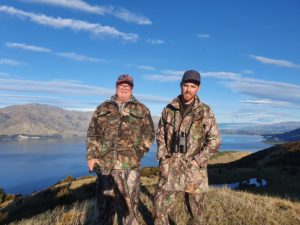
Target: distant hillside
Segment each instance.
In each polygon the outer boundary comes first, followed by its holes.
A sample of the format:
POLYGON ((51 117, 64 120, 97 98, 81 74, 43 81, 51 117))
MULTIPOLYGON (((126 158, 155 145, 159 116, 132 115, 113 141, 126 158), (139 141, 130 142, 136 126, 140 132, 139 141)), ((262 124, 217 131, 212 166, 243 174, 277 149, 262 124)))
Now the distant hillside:
POLYGON ((19 105, 11 106, 1 109, 0 110, 0 134, 2 137, 9 136, 23 135, 30 136, 46 136, 50 137, 57 136, 65 137, 70 136, 82 136, 86 135, 88 124, 92 115, 92 112, 69 111, 60 108, 47 105, 37 104, 30 104, 26 105, 19 105))
POLYGON ((156 116, 152 116, 152 119, 154 124, 155 130, 157 129, 158 125, 158 124, 160 117, 156 116))
POLYGON ((298 142, 293 142, 284 144, 276 145, 272 147, 259 151, 244 157, 236 161, 232 162, 227 165, 227 167, 245 167, 243 168, 251 167, 255 167, 284 166, 299 166, 300 164, 300 141, 298 142))
MULTIPOLYGON (((33 138, 37 136, 40 137, 62 137, 81 136, 85 136, 93 112, 71 111, 56 107, 42 104, 28 104, 26 105, 16 105, 0 109, 0 139, 11 138, 26 138, 30 137, 33 138)), ((157 127, 159 117, 155 116, 153 118, 155 127, 157 127)))
POLYGON ((264 135, 266 134, 273 135, 281 133, 290 131, 296 129, 300 127, 300 122, 295 121, 291 121, 289 122, 284 122, 268 124, 248 123, 220 123, 219 126, 220 129, 222 134, 240 134, 259 135, 264 135))
POLYGON ((264 135, 264 139, 268 142, 277 143, 291 142, 296 141, 300 141, 300 128, 287 132, 281 133, 282 134, 268 135, 264 135))
MULTIPOLYGON (((0 138, 13 137, 17 137, 19 134, 21 138, 26 138, 26 136, 66 137, 71 136, 85 136, 89 122, 93 112, 71 111, 52 106, 40 104, 29 104, 25 105, 16 105, 0 109, 0 138)), ((275 136, 279 133, 290 131, 300 127, 300 122, 283 122, 285 123, 264 124, 242 123, 244 124, 232 123, 220 123, 219 126, 222 134, 251 134, 262 135, 266 134, 275 136)), ((152 116, 155 128, 157 128, 159 116, 152 116)), ((287 134, 284 140, 287 140, 289 134, 287 134)))

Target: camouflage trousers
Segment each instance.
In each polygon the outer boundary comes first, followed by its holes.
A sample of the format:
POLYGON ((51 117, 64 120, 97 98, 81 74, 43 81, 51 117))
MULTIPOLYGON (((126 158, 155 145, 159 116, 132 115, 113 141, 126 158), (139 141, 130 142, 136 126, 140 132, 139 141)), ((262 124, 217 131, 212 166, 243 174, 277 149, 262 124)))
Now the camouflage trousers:
MULTIPOLYGON (((170 225, 168 215, 171 211, 177 200, 179 196, 178 195, 183 192, 177 191, 168 191, 161 188, 158 188, 156 195, 154 199, 155 225, 170 225)), ((185 203, 187 207, 190 216, 189 220, 187 224, 190 225, 204 225, 203 213, 204 205, 204 193, 189 193, 185 192, 185 203)))
POLYGON ((115 214, 117 213, 118 224, 127 225, 135 225, 139 224, 137 218, 138 197, 140 188, 140 176, 138 168, 133 170, 101 170, 101 175, 98 173, 96 190, 97 196, 96 224, 101 225, 112 225, 114 222, 115 214))

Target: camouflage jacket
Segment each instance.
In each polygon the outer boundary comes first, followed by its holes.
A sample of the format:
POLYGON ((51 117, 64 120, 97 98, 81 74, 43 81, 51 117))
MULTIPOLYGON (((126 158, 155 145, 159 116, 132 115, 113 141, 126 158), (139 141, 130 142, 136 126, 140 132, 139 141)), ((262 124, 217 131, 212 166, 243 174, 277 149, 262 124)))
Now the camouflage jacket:
POLYGON ((202 192, 208 188, 207 165, 208 161, 218 149, 221 142, 220 134, 217 125, 214 115, 209 106, 201 102, 197 95, 195 98, 194 104, 190 112, 183 116, 180 105, 179 95, 169 104, 163 110, 159 123, 156 135, 158 148, 157 153, 157 157, 160 163, 160 177, 159 186, 167 190, 175 190, 193 193, 202 192), (176 133, 185 133, 185 143, 179 143, 176 133), (176 152, 176 146, 186 144, 186 153, 176 152))
POLYGON ((132 169, 137 168, 140 164, 140 160, 144 153, 148 151, 153 142, 155 133, 152 119, 148 108, 133 97, 127 102, 120 105, 116 102, 116 98, 114 95, 111 99, 106 101, 97 107, 93 115, 88 128, 87 137, 87 149, 86 156, 87 160, 92 159, 99 159, 101 169, 132 169))

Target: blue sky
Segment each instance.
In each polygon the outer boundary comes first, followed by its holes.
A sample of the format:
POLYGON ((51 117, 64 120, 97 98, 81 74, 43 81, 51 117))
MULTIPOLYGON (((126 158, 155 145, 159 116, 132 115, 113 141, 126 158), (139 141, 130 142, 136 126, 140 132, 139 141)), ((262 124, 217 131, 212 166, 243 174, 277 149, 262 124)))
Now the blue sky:
POLYGON ((201 100, 211 106, 219 122, 246 122, 269 123, 288 121, 300 121, 300 0, 235 0, 219 1, 215 0, 181 1, 177 0, 151 1, 140 1, 136 0, 126 1, 114 0, 106 1, 84 0, 1 0, 0 5, 0 108, 17 104, 37 103, 48 104, 68 109, 81 110, 93 110, 98 104, 114 94, 116 77, 120 74, 129 72, 135 79, 134 95, 149 107, 153 115, 159 116, 163 107, 180 92, 179 85, 183 72, 192 68, 201 72, 202 84, 199 94, 201 100))

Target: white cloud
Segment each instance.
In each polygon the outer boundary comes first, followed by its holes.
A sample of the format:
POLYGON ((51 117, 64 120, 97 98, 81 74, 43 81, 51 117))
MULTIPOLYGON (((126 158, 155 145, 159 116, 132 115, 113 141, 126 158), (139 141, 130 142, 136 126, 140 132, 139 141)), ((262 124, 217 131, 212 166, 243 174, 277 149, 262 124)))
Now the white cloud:
POLYGON ((52 93, 61 94, 74 95, 72 94, 85 95, 83 96, 90 95, 110 95, 114 93, 112 89, 101 88, 82 84, 76 81, 56 81, 58 80, 50 81, 36 81, 32 80, 10 79, 0 79, 0 90, 5 91, 28 92, 52 93))
POLYGON ((184 72, 185 71, 171 70, 163 70, 158 74, 153 74, 143 75, 144 79, 148 80, 152 80, 162 82, 167 82, 180 81, 182 79, 182 75, 184 72))
POLYGON ((22 0, 23 2, 36 3, 51 5, 61 7, 72 9, 75 9, 81 11, 102 15, 109 15, 114 16, 127 22, 130 22, 135 23, 141 25, 147 25, 152 24, 151 20, 145 17, 137 15, 123 8, 110 6, 93 6, 84 1, 80 0, 22 0))
POLYGON ((147 39, 147 43, 154 45, 158 45, 166 43, 165 42, 165 41, 158 39, 147 39))
POLYGON ((168 104, 166 103, 170 102, 170 100, 171 99, 158 96, 154 96, 150 95, 138 94, 139 93, 135 94, 134 94, 137 98, 142 100, 145 101, 152 102, 161 103, 168 104))
POLYGON ((79 107, 81 111, 91 111, 95 110, 90 108, 92 104, 94 106, 99 104, 99 102, 97 101, 84 101, 78 100, 68 99, 61 97, 55 97, 30 95, 5 94, 0 95, 0 96, 2 100, 0 103, 1 105, 22 104, 36 103, 43 104, 53 105, 61 107, 68 109, 71 106, 74 110, 76 107, 77 111, 79 107), (86 110, 87 109, 91 109, 92 110, 86 110), (85 110, 81 110, 81 109, 85 109, 85 110))
POLYGON ((282 82, 278 82, 262 80, 249 78, 241 78, 227 83, 227 86, 241 93, 252 96, 257 98, 270 99, 278 101, 283 101, 294 102, 300 104, 300 86, 288 83, 282 82))
MULTIPOLYGON (((200 72, 202 77, 220 79, 218 80, 223 80, 223 84, 234 91, 250 96, 254 97, 258 99, 256 103, 257 104, 259 103, 259 99, 268 99, 270 105, 282 106, 282 107, 286 106, 297 107, 300 105, 300 86, 288 83, 263 80, 245 77, 244 77, 237 73, 231 72, 200 72)), ((181 81, 184 71, 169 70, 163 70, 159 74, 155 74, 143 75, 144 79, 148 80, 152 80, 162 82, 168 82, 181 81)), ((267 101, 263 102, 260 100, 261 105, 263 103, 267 104, 267 101)), ((251 103, 249 101, 243 103, 251 103)))
POLYGON ((289 103, 291 102, 281 101, 277 101, 270 99, 256 99, 252 100, 244 100, 240 102, 242 103, 258 105, 274 106, 278 106, 289 107, 293 106, 294 104, 289 103))
POLYGON ((220 71, 222 72, 201 72, 200 74, 204 77, 210 77, 220 79, 233 80, 240 79, 241 75, 236 73, 230 72, 224 72, 220 71))
POLYGON ((29 19, 33 22, 41 25, 48 26, 58 29, 68 28, 74 31, 85 31, 90 33, 95 36, 99 36, 104 37, 102 36, 116 37, 120 38, 126 41, 136 41, 139 35, 132 33, 124 33, 111 26, 103 26, 97 23, 90 23, 85 21, 72 19, 68 19, 57 17, 56 18, 47 16, 42 14, 31 13, 16 9, 12 7, 6 6, 0 6, 0 12, 6 13, 15 16, 19 18, 25 18, 29 19))
MULTIPOLYGON (((185 71, 171 70, 162 70, 160 74, 153 74, 145 75, 144 78, 148 80, 154 80, 162 82, 171 81, 177 81, 181 80, 183 75, 185 71)), ((204 77, 208 77, 220 79, 230 80, 239 79, 240 77, 240 75, 236 73, 228 72, 200 72, 201 76, 204 77)))
POLYGON ((104 7, 93 6, 83 1, 79 0, 18 0, 20 1, 30 3, 37 3, 55 6, 67 8, 74 9, 91 13, 95 13, 98 14, 103 15, 107 13, 111 12, 111 9, 104 7))
MULTIPOLYGON (((225 85, 235 91, 260 99, 268 99, 273 101, 273 103, 277 102, 283 104, 284 102, 291 103, 292 106, 295 103, 299 105, 300 103, 300 86, 288 83, 282 82, 269 81, 265 80, 244 77, 237 73, 229 72, 201 72, 202 77, 210 77, 218 79, 225 80, 225 85)), ((277 104, 278 106, 281 104, 277 104)))
POLYGON ((118 7, 120 8, 112 8, 111 13, 108 13, 123 20, 127 22, 131 22, 142 25, 148 25, 152 24, 152 21, 149 19, 145 17, 137 15, 132 13, 126 9, 122 8, 118 7))
POLYGON ((107 63, 108 61, 103 59, 99 59, 86 56, 71 52, 65 52, 61 53, 56 53, 60 56, 74 60, 82 62, 86 61, 89 62, 98 62, 107 63))
POLYGON ((0 64, 3 64, 13 66, 18 66, 27 65, 24 63, 19 61, 8 59, 0 59, 0 64))
POLYGON ((300 64, 296 64, 290 61, 284 60, 274 59, 261 56, 251 55, 249 55, 249 57, 254 59, 262 63, 267 64, 271 64, 277 66, 292 68, 300 68, 300 64))
POLYGON ((173 76, 163 75, 157 74, 153 74, 151 75, 145 75, 144 76, 143 75, 144 79, 149 80, 151 80, 163 82, 176 81, 180 81, 181 79, 181 77, 173 76))
POLYGON ((0 72, 0 77, 9 77, 9 74, 4 72, 0 72))
POLYGON ((22 50, 26 50, 33 51, 49 53, 53 53, 60 56, 71 59, 76 61, 85 62, 96 62, 107 63, 108 61, 104 59, 99 59, 91 57, 72 52, 66 52, 56 53, 54 52, 50 49, 44 47, 29 45, 22 43, 14 43, 8 42, 4 44, 10 48, 17 48, 22 50))
POLYGON ((125 64, 126 67, 130 68, 134 68, 142 70, 152 71, 156 70, 156 68, 152 66, 144 65, 130 64, 125 64))
MULTIPOLYGON (((148 80, 154 80, 162 82, 171 81, 176 81, 181 80, 183 75, 185 71, 177 70, 163 70, 159 73, 161 74, 154 74, 144 75, 144 78, 148 80)), ((239 79, 240 78, 240 74, 235 73, 231 72, 200 72, 201 76, 203 77, 207 77, 220 79, 231 80, 239 79)))
MULTIPOLYGON (((77 96, 97 96, 95 97, 103 96, 108 97, 116 93, 114 87, 110 89, 94 86, 82 84, 81 82, 77 81, 60 80, 44 81, 27 80, 17 79, 6 79, 0 77, 0 91, 7 91, 19 93, 37 93, 41 96, 44 94, 48 94, 50 93, 56 95, 61 95, 61 94, 74 97, 77 96)), ((135 95, 141 97, 138 99, 148 101, 157 102, 161 103, 162 102, 166 103, 167 101, 166 99, 158 96, 142 95, 144 94, 135 93, 135 95)))
POLYGON ((169 76, 178 76, 182 77, 182 75, 183 75, 185 71, 181 70, 174 70, 167 69, 163 70, 160 72, 169 76))
POLYGON ((286 118, 290 116, 285 113, 281 112, 273 112, 275 111, 252 109, 254 110, 248 109, 244 109, 234 112, 227 116, 229 116, 232 118, 234 118, 235 122, 246 122, 265 123, 269 123, 280 122, 282 121, 281 118, 286 118), (245 119, 246 117, 246 121, 245 119))
POLYGON ((199 33, 201 34, 197 34, 197 37, 201 39, 204 39, 212 37, 209 35, 211 34, 199 33))
POLYGON ((144 65, 138 65, 137 68, 139 69, 151 71, 155 70, 155 67, 144 65))
POLYGON ((17 43, 7 42, 4 44, 9 48, 16 48, 24 50, 34 51, 39 52, 51 52, 51 50, 50 49, 38 46, 29 45, 21 43, 17 43))
POLYGON ((243 70, 242 73, 245 74, 254 74, 254 71, 250 70, 243 70))

